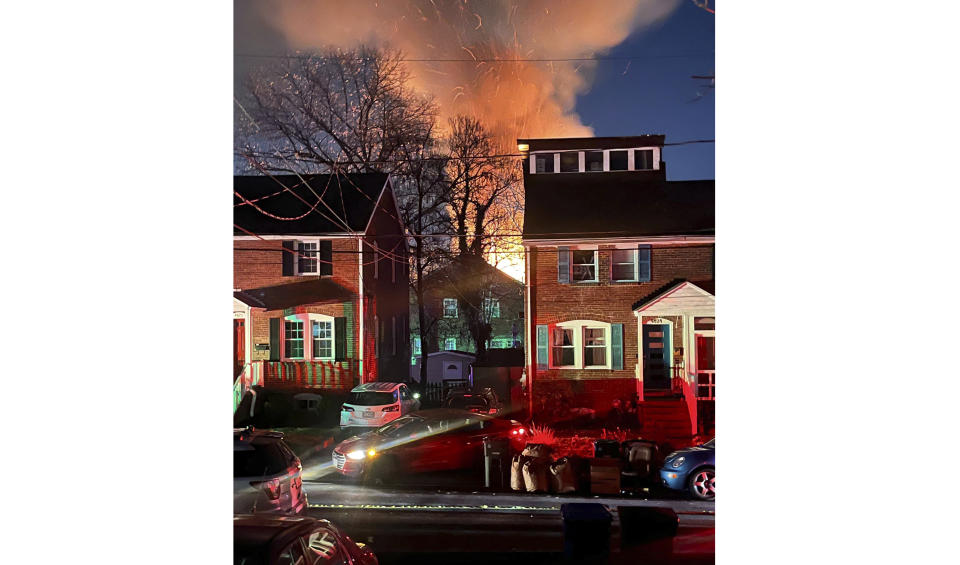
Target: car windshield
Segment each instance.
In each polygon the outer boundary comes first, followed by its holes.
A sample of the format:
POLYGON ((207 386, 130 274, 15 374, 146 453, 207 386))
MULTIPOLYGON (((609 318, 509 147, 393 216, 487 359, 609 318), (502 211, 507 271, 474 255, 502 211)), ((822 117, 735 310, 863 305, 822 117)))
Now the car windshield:
MULTIPOLYGON (((375 432, 378 435, 389 438, 408 437, 420 433, 431 431, 429 423, 423 418, 412 416, 407 416, 400 418, 378 428, 375 432)), ((433 427, 440 427, 437 424, 433 427)))
POLYGON ((376 392, 367 391, 363 392, 352 392, 347 403, 352 405, 367 406, 373 406, 388 405, 394 403, 394 397, 393 393, 387 392, 376 392))
POLYGON ((703 447, 711 448, 715 448, 715 438, 714 438, 709 441, 703 444, 703 447))
POLYGON ((485 409, 490 405, 485 397, 471 395, 473 396, 454 396, 447 400, 446 407, 449 408, 460 409, 481 408, 485 409))
POLYGON ((279 442, 270 442, 250 445, 253 449, 234 450, 234 477, 259 477, 280 474, 287 468, 289 462, 287 461, 288 455, 282 449, 279 442))

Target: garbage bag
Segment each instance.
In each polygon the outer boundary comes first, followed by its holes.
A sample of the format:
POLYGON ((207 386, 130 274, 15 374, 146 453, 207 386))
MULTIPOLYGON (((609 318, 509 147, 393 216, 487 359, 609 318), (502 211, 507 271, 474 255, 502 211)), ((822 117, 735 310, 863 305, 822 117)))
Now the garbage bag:
POLYGON ((525 449, 523 450, 522 455, 532 457, 545 458, 549 458, 551 451, 550 446, 543 444, 531 444, 526 445, 525 449))
POLYGON ((526 488, 527 492, 549 492, 549 484, 547 478, 547 466, 544 462, 533 459, 527 459, 522 465, 524 483, 526 488))
POLYGON ((552 486, 551 491, 559 493, 569 493, 577 491, 577 478, 573 463, 566 457, 564 457, 549 466, 552 486))
POLYGON ((513 491, 521 491, 525 490, 525 484, 523 474, 523 464, 527 458, 521 455, 515 455, 512 459, 511 467, 510 486, 513 491))

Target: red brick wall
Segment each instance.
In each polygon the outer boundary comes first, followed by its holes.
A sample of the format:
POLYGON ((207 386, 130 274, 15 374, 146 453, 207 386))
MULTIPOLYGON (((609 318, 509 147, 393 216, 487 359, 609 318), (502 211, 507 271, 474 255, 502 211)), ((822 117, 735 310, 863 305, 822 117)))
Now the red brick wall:
MULTIPOLYGON (((623 324, 624 368, 620 371, 593 369, 588 370, 552 369, 536 371, 533 381, 535 406, 538 394, 538 383, 556 381, 583 381, 584 385, 578 385, 577 406, 593 407, 599 411, 607 411, 613 398, 626 397, 636 392, 637 383, 635 373, 638 356, 638 335, 637 320, 632 311, 632 305, 675 279, 706 280, 713 278, 713 244, 688 244, 669 246, 653 246, 651 256, 651 281, 642 283, 615 283, 610 281, 611 246, 599 246, 598 275, 599 283, 559 283, 557 269, 557 247, 533 248, 527 258, 531 263, 532 277, 530 322, 532 334, 527 338, 530 345, 528 362, 536 368, 536 326, 579 319, 623 324)), ((550 385, 540 388, 549 391, 551 386, 562 385, 550 385)))
MULTIPOLYGON (((283 253, 281 240, 238 240, 234 239, 234 288, 249 289, 302 281, 316 278, 316 275, 294 276, 282 276, 282 257, 283 253)), ((353 292, 357 292, 359 275, 357 258, 358 244, 355 238, 332 239, 333 261, 333 280, 353 292)))

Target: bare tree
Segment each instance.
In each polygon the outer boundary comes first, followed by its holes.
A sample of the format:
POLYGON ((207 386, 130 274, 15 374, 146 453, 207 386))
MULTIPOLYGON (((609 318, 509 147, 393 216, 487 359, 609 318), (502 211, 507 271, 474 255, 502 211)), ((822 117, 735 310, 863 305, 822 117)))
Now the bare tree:
POLYGON ((238 122, 242 125, 237 134, 237 154, 255 163, 258 169, 273 171, 324 172, 336 169, 346 172, 375 172, 402 173, 405 165, 404 156, 430 143, 437 110, 432 99, 416 94, 408 85, 410 74, 399 52, 361 48, 354 50, 331 50, 312 57, 283 57, 254 70, 246 84, 247 93, 238 122))
POLYGON ((456 268, 449 270, 453 279, 449 282, 458 292, 477 353, 478 361, 486 359, 486 345, 492 331, 484 308, 485 300, 490 298, 489 285, 483 284, 489 267, 486 263, 486 255, 495 249, 500 233, 511 228, 517 211, 509 203, 517 201, 515 194, 519 186, 519 168, 514 158, 497 156, 509 153, 500 147, 491 134, 476 118, 459 116, 449 121, 448 153, 450 157, 446 170, 450 183, 449 208, 454 238, 456 268))

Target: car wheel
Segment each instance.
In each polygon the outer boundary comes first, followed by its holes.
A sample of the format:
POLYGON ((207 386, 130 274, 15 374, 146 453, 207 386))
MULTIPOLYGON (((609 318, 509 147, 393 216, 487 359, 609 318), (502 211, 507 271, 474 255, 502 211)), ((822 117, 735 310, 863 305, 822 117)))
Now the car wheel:
POLYGON ((396 468, 396 464, 392 457, 388 456, 383 456, 374 461, 368 470, 364 473, 364 482, 371 485, 380 486, 386 485, 392 481, 396 468))
POLYGON ((714 467, 703 467, 692 473, 688 480, 689 490, 693 497, 700 500, 715 500, 715 471, 714 467))

